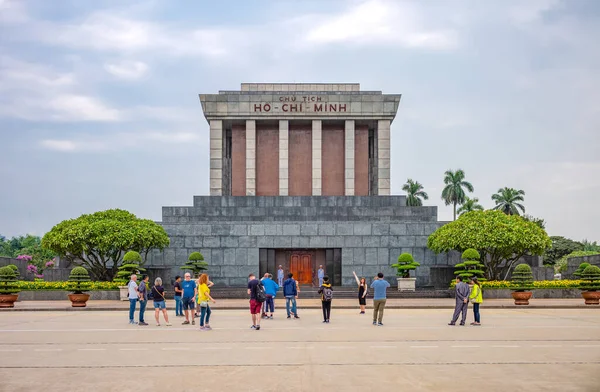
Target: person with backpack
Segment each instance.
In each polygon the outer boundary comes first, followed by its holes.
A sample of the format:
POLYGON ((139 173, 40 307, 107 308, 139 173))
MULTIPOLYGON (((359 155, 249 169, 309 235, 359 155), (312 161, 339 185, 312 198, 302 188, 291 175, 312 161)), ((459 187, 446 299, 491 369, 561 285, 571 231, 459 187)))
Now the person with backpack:
POLYGON ((291 313, 293 313, 295 319, 298 319, 296 299, 298 298, 298 293, 299 293, 297 281, 293 280, 293 273, 288 273, 288 279, 285 280, 283 286, 283 292, 286 299, 286 306, 287 318, 290 319, 291 317, 291 313), (289 308, 291 304, 291 309, 289 308))
POLYGON ((262 281, 265 291, 266 297, 264 313, 264 318, 273 319, 274 307, 274 299, 278 290, 279 290, 279 286, 272 278, 272 274, 265 274, 267 275, 262 281), (270 312, 270 316, 266 313, 270 312))
POLYGON ((248 289, 248 295, 250 295, 250 311, 252 318, 253 323, 251 328, 256 330, 260 330, 260 315, 262 306, 266 299, 266 296, 262 282, 256 279, 255 275, 251 273, 249 276, 248 289))
POLYGON ((327 276, 322 277, 323 281, 317 293, 321 294, 322 308, 324 320, 323 323, 330 323, 331 303, 333 296, 333 292, 331 284, 329 282, 329 277, 327 276))

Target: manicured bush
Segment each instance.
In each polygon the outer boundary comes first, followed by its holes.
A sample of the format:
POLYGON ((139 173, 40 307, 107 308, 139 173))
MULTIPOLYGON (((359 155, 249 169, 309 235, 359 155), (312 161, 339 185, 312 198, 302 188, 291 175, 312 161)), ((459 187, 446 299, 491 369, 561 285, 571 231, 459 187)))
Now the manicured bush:
POLYGON ((204 260, 203 255, 199 252, 194 252, 189 255, 188 260, 184 265, 179 268, 184 270, 188 270, 192 271, 193 275, 197 276, 203 271, 208 270, 208 264, 204 260))
POLYGON ((455 265, 455 270, 454 274, 461 277, 466 278, 477 277, 480 282, 486 280, 483 278, 485 265, 480 262, 480 255, 478 251, 471 248, 464 251, 462 255, 462 262, 455 265))
POLYGON ((600 267, 593 265, 588 265, 585 269, 582 274, 582 282, 579 289, 586 291, 600 291, 600 267))
POLYGON ((566 272, 568 265, 568 259, 576 257, 599 255, 600 252, 596 251, 574 251, 569 254, 562 257, 556 262, 555 266, 555 272, 559 273, 566 272))
POLYGON ((416 262, 411 254, 407 253, 402 253, 398 258, 396 263, 390 266, 393 268, 396 268, 397 271, 396 276, 403 278, 410 278, 410 270, 415 270, 421 263, 416 262))
MULTIPOLYGON (((533 281, 533 289, 576 289, 580 288, 581 280, 545 280, 543 281, 533 281)), ((480 283, 483 289, 493 290, 498 289, 512 289, 512 282, 507 280, 505 281, 484 281, 480 283)), ((455 288, 455 282, 453 281, 450 286, 450 288, 455 288)))
POLYGON ((534 282, 532 271, 530 266, 526 264, 519 264, 514 268, 512 275, 511 283, 512 283, 511 289, 514 291, 529 291, 534 289, 533 281, 534 282))
POLYGON ((8 264, 7 267, 11 268, 14 272, 17 279, 19 279, 20 275, 20 274, 19 270, 17 266, 13 264, 8 264))
MULTIPOLYGON (((18 288, 22 291, 54 290, 55 291, 60 290, 67 291, 71 289, 72 283, 68 281, 17 281, 16 284, 18 288)), ((88 283, 88 289, 85 291, 104 290, 118 290, 121 283, 115 282, 93 281, 88 283)))
POLYGON ((0 294, 14 294, 20 291, 17 285, 17 278, 13 269, 9 265, 4 267, 0 268, 0 294))
POLYGON ((76 294, 80 294, 89 289, 89 285, 90 279, 89 272, 83 267, 78 266, 73 268, 70 274, 68 282, 70 283, 69 291, 71 291, 76 294))
POLYGON ((128 251, 124 256, 122 265, 118 267, 117 273, 113 281, 123 285, 125 285, 130 279, 131 275, 140 273, 146 270, 140 266, 142 259, 141 255, 135 251, 128 251))
POLYGON ((591 264, 585 262, 583 263, 581 263, 577 269, 573 274, 576 277, 581 278, 584 270, 591 264))

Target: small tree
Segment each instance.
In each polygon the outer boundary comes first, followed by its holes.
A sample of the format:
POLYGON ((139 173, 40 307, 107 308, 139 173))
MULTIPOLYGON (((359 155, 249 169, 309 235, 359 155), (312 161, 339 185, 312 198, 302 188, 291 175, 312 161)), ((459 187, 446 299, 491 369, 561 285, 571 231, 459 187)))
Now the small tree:
POLYGON ((77 267, 73 268, 68 279, 70 283, 70 290, 75 294, 81 294, 85 291, 89 290, 89 285, 90 279, 89 272, 83 267, 77 267))
POLYGON ((577 269, 573 274, 575 276, 581 279, 584 271, 590 264, 585 262, 583 263, 581 263, 577 269))
POLYGON ((397 276, 404 278, 410 278, 410 270, 415 270, 421 263, 416 262, 411 254, 407 253, 403 253, 397 258, 397 263, 390 266, 397 269, 397 276))
POLYGON ((8 295, 17 293, 21 290, 18 287, 16 274, 13 269, 9 265, 4 267, 0 268, 0 294, 4 295, 8 295))
POLYGON ((202 271, 208 270, 208 264, 204 260, 203 255, 199 252, 194 252, 189 255, 188 260, 184 265, 179 268, 186 270, 191 270, 194 276, 198 276, 202 271))
POLYGON ((600 291, 600 267, 593 265, 588 265, 585 269, 582 274, 582 278, 583 282, 580 285, 580 289, 584 291, 600 291))
POLYGON ((146 270, 140 266, 142 259, 141 255, 135 251, 128 251, 124 256, 122 265, 119 267, 114 281, 119 283, 124 284, 129 280, 131 275, 140 273, 146 270))
POLYGON ((461 277, 466 278, 477 277, 481 281, 486 280, 483 278, 484 274, 484 270, 485 266, 480 261, 480 255, 478 251, 471 248, 464 251, 462 255, 462 263, 456 264, 454 274, 461 277))
POLYGON ((533 283, 534 281, 531 267, 526 264, 520 264, 515 267, 513 272, 511 281, 512 285, 511 289, 514 291, 531 291, 533 288, 533 283))

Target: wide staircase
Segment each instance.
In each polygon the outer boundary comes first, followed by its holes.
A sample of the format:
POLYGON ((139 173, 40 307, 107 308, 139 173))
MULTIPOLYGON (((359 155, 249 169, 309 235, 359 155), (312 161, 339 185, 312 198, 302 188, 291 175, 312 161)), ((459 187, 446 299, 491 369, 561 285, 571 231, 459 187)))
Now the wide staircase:
MULTIPOLYGON (((425 288, 417 290, 413 292, 401 292, 394 288, 387 289, 387 298, 451 298, 452 294, 451 290, 440 290, 425 288)), ((246 287, 212 287, 211 293, 215 298, 226 299, 239 299, 248 298, 246 287)), ((334 298, 348 298, 350 299, 357 298, 358 292, 356 288, 352 287, 340 287, 333 287, 334 294, 334 298)), ((300 288, 299 298, 311 298, 318 299, 320 296, 316 287, 305 286, 300 288)), ((278 298, 283 295, 281 288, 278 293, 278 298)), ((372 290, 370 290, 368 298, 372 298, 372 290)))

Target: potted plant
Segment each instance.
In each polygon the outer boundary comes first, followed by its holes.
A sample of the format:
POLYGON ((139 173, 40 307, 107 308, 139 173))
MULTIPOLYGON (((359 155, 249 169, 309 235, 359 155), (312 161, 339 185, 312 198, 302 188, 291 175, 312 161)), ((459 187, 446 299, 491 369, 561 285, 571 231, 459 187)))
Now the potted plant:
POLYGON ((533 284, 534 281, 532 271, 530 266, 526 264, 520 264, 515 267, 512 274, 511 285, 512 295, 515 305, 529 305, 529 300, 532 296, 533 284))
POLYGON ((14 271, 9 265, 4 267, 0 268, 0 308, 10 308, 14 307, 14 302, 16 302, 18 298, 18 294, 19 290, 17 282, 17 276, 14 271))
POLYGON ((476 277, 480 281, 486 280, 483 278, 484 274, 483 268, 486 268, 480 261, 481 256, 477 250, 471 248, 464 251, 461 256, 462 262, 455 265, 455 270, 454 274, 462 277, 467 279, 472 277, 476 277))
POLYGON ((401 291, 415 291, 416 282, 416 278, 410 278, 410 271, 416 269, 421 263, 416 262, 411 254, 407 253, 403 253, 397 258, 397 263, 392 265, 391 268, 396 268, 397 272, 398 290, 401 291))
POLYGON ((141 256, 138 252, 134 251, 129 251, 124 255, 122 265, 118 267, 117 273, 113 281, 120 284, 119 288, 120 292, 120 300, 127 301, 128 299, 128 290, 127 283, 129 282, 131 275, 140 273, 145 271, 145 269, 140 267, 142 260, 141 256))
POLYGON ((87 270, 83 267, 78 266, 73 268, 71 272, 68 280, 71 292, 68 296, 72 304, 72 307, 85 307, 90 295, 83 292, 90 288, 89 287, 90 278, 87 270))
POLYGON ((584 281, 580 284, 580 288, 582 291, 582 296, 585 300, 586 305, 600 305, 600 267, 593 265, 588 265, 583 271, 581 278, 584 281))
POLYGON ((583 272, 590 264, 586 262, 579 264, 577 270, 572 274, 579 279, 583 278, 582 277, 583 272))
POLYGON ((193 272, 194 277, 198 277, 202 271, 208 270, 208 264, 204 260, 203 255, 199 252, 194 252, 189 255, 188 260, 184 265, 179 268, 185 270, 189 270, 193 272))

